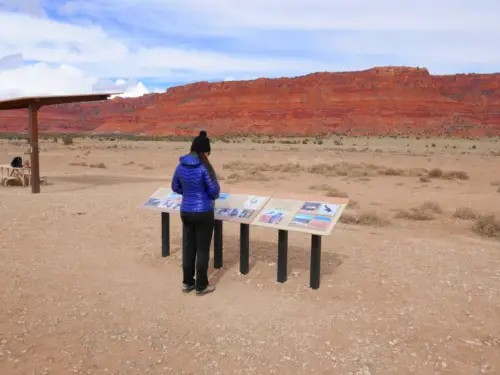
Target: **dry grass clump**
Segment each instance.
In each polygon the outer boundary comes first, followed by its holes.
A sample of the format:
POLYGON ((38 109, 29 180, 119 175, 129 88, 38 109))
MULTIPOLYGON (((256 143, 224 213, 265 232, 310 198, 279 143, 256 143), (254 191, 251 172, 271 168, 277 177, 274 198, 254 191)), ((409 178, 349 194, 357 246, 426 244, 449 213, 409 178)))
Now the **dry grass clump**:
POLYGON ((500 186, 497 190, 498 193, 500 193, 500 186))
POLYGON ((130 166, 135 164, 135 162, 134 161, 130 161, 125 163, 124 162, 123 166, 130 166))
POLYGON ((383 217, 379 216, 376 212, 372 211, 365 212, 358 214, 359 213, 346 212, 344 211, 338 220, 342 223, 352 225, 358 225, 369 226, 382 227, 390 225, 390 221, 383 217))
POLYGON ((495 238, 500 239, 500 221, 497 220, 494 214, 487 214, 483 215, 479 215, 476 219, 473 225, 472 230, 477 234, 484 237, 495 238))
POLYGON ((421 176, 420 178, 420 182, 427 183, 431 181, 429 177, 425 176, 421 176))
POLYGON ((321 184, 317 185, 313 185, 309 187, 309 189, 314 191, 323 192, 325 197, 334 197, 347 198, 348 194, 338 189, 326 184, 321 184))
POLYGON ((262 172, 272 172, 295 173, 299 173, 305 169, 297 163, 291 163, 272 165, 266 163, 260 164, 247 163, 239 161, 235 161, 223 165, 222 168, 228 170, 233 171, 262 172))
POLYGON ((310 190, 317 191, 329 191, 327 190, 331 189, 330 185, 324 184, 320 184, 316 185, 313 185, 309 187, 310 190))
POLYGON ((334 197, 347 198, 348 196, 348 194, 335 188, 330 188, 326 191, 325 196, 328 197, 334 197))
POLYGON ((464 171, 442 171, 442 170, 438 168, 433 168, 435 169, 430 170, 427 177, 451 180, 459 179, 457 180, 469 180, 470 178, 468 174, 464 171))
POLYGON ((247 171, 242 175, 237 173, 233 173, 228 176, 227 179, 228 183, 234 184, 235 183, 252 181, 265 182, 270 181, 270 178, 264 174, 260 172, 256 171, 247 171))
POLYGON ((360 203, 355 200, 349 200, 348 204, 347 205, 346 209, 359 209, 360 207, 360 203))
POLYGON ((137 165, 142 168, 144 170, 152 170, 155 168, 151 167, 153 166, 147 165, 141 163, 137 165))
POLYGON ((476 220, 477 216, 478 216, 471 208, 467 207, 459 207, 461 208, 457 208, 452 217, 463 220, 476 220))
POLYGON ((373 174, 373 172, 367 165, 344 162, 338 162, 340 163, 328 164, 324 163, 311 166, 307 168, 307 172, 314 174, 318 174, 326 176, 338 176, 361 177, 366 177, 373 174))
POLYGON ((493 181, 489 184, 491 184, 491 186, 500 186, 500 180, 495 180, 497 181, 493 181))
POLYGON ((89 165, 85 162, 73 162, 68 164, 70 165, 68 166, 79 166, 86 167, 89 165))
POLYGON ((396 213, 395 217, 398 219, 404 219, 408 220, 421 221, 434 220, 436 214, 441 214, 444 212, 441 208, 437 203, 428 201, 417 207, 406 210, 400 210, 396 213))
POLYGON ((383 175, 392 176, 404 176, 406 175, 406 171, 404 169, 398 168, 392 168, 388 167, 390 168, 380 169, 379 169, 378 173, 383 175))
POLYGON ((88 166, 91 168, 93 168, 105 169, 108 167, 102 162, 99 163, 91 164, 88 166))

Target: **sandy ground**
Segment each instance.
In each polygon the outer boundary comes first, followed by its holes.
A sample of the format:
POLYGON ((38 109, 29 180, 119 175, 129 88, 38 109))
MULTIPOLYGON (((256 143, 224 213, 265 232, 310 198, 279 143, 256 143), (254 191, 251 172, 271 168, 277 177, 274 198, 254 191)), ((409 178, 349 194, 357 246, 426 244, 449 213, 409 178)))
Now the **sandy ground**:
MULTIPOLYGON (((251 228, 251 270, 247 276, 239 275, 238 225, 226 224, 224 235, 224 269, 210 272, 218 290, 202 298, 181 293, 180 219, 172 219, 172 257, 163 260, 160 255, 160 215, 138 208, 156 188, 167 187, 178 157, 189 147, 183 143, 90 141, 77 139, 72 147, 45 141, 41 145, 41 171, 52 185, 42 187, 41 195, 32 195, 27 187, 0 188, 0 375, 69 374, 347 374, 357 375, 394 374, 500 374, 500 242, 472 233, 472 222, 451 217, 458 207, 500 214, 500 198, 495 181, 500 180, 499 157, 488 154, 499 149, 500 142, 438 140, 433 148, 430 140, 346 140, 343 145, 287 145, 244 143, 232 144, 214 143, 212 159, 217 171, 225 177, 222 186, 307 193, 322 183, 346 193, 359 205, 352 213, 374 212, 391 223, 382 227, 339 223, 331 236, 323 240, 321 289, 309 290, 309 236, 291 232, 289 240, 289 278, 286 284, 276 284, 277 233, 269 229, 251 228), (416 177, 372 173, 381 166, 406 169, 419 168, 466 171, 471 180, 434 179, 424 183, 416 177), (431 221, 417 221, 394 218, 397 210, 418 206, 427 200, 438 203, 444 212, 431 221), (334 165, 345 161, 358 171, 337 176, 273 167, 278 164, 292 166, 334 165), (84 165, 104 163, 107 168, 93 168, 84 165), (267 173, 261 163, 269 163, 267 173)), ((6 163, 27 149, 25 142, 0 141, 0 163, 6 163)))

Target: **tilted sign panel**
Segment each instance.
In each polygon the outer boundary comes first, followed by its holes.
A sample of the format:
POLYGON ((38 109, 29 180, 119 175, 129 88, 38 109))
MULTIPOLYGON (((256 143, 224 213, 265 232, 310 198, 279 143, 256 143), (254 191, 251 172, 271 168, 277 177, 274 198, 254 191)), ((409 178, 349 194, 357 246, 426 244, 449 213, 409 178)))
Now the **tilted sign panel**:
POLYGON ((348 199, 338 198, 314 197, 307 197, 295 195, 274 195, 268 202, 261 212, 252 223, 253 225, 290 231, 294 231, 320 235, 329 235, 340 217, 348 202, 348 199))
MULTIPOLYGON (((267 192, 258 192, 259 195, 251 195, 238 192, 221 193, 219 198, 215 202, 215 218, 219 220, 250 224, 262 208, 267 202, 272 194, 267 192)), ((160 188, 152 194, 142 206, 144 208, 157 211, 172 213, 180 213, 180 207, 182 203, 182 195, 175 193, 169 188, 160 188)))

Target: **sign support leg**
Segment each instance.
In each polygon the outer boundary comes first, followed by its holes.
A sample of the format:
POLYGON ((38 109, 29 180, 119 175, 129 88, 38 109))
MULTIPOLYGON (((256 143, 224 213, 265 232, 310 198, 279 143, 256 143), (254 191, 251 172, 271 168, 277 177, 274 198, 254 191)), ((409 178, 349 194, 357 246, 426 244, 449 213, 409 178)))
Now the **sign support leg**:
POLYGON ((170 254, 170 214, 162 211, 161 215, 161 219, 162 241, 162 257, 168 257, 170 254))
POLYGON ((215 220, 214 225, 214 268, 218 269, 222 268, 223 264, 223 222, 220 220, 215 220))
POLYGON ((249 234, 250 228, 249 224, 240 224, 240 273, 244 275, 248 274, 249 270, 249 234))
POLYGON ((321 242, 322 238, 318 235, 312 235, 311 244, 311 252, 310 275, 310 287, 313 289, 318 289, 320 285, 321 256, 321 242))
POLYGON ((287 281, 287 264, 288 242, 288 231, 282 230, 278 230, 278 262, 277 277, 277 281, 283 283, 287 281))

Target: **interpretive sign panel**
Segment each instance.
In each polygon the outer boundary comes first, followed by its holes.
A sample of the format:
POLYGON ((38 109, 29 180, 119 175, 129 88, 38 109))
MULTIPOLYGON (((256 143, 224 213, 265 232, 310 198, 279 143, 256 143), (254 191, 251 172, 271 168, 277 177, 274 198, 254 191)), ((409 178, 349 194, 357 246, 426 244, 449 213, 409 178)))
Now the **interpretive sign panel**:
POLYGON ((169 188, 160 188, 150 196, 148 200, 143 204, 143 208, 164 212, 173 213, 179 213, 182 200, 182 196, 174 192, 169 188))
POLYGON ((254 220, 256 216, 268 201, 272 194, 263 192, 259 192, 255 194, 251 195, 239 192, 231 192, 227 193, 221 193, 219 198, 215 202, 215 218, 218 220, 230 221, 245 224, 249 224, 254 220))
MULTIPOLYGON (((238 191, 221 193, 219 198, 215 202, 215 218, 219 220, 235 222, 245 224, 250 224, 270 198, 272 194, 268 192, 258 192, 252 195, 243 193, 238 191)), ((144 208, 162 212, 175 213, 180 213, 180 208, 182 201, 182 196, 174 192, 169 188, 160 188, 152 194, 146 202, 141 206, 144 208)))
POLYGON ((281 195, 275 194, 267 203, 252 223, 253 225, 291 231, 302 232, 317 235, 329 235, 340 217, 348 202, 348 199, 342 198, 332 198, 313 196, 281 195))

